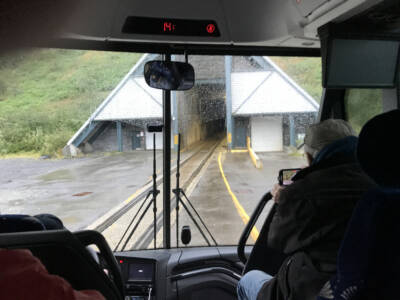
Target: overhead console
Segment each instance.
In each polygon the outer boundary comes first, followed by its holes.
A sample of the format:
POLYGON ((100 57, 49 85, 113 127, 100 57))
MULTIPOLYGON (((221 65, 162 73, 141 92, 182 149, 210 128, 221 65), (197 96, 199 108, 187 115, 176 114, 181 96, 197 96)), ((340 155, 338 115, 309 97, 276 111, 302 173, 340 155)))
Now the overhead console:
POLYGON ((251 0, 247 1, 231 0, 205 0, 201 1, 189 0, 185 1, 175 0, 164 1, 158 0, 137 1, 125 0, 113 1, 100 0, 96 1, 79 1, 79 7, 71 17, 66 27, 64 36, 95 41, 118 42, 170 43, 179 44, 185 43, 217 45, 294 47, 311 48, 319 48, 319 40, 315 26, 309 27, 316 22, 321 25, 366 3, 376 3, 381 0, 360 0, 356 1, 344 0, 290 0, 286 1, 278 0, 251 0))
MULTIPOLYGON (((182 53, 189 48, 198 50, 202 54, 206 52, 205 46, 223 49, 241 48, 243 52, 250 52, 245 48, 258 49, 266 55, 264 47, 281 55, 319 55, 319 39, 316 28, 328 23, 347 19, 386 0, 250 0, 246 1, 236 0, 199 0, 171 0, 167 1, 159 0, 134 1, 130 0, 98 0, 94 1, 76 0, 59 3, 50 11, 49 18, 42 19, 43 13, 34 14, 27 22, 26 16, 31 14, 32 5, 21 5, 9 9, 17 13, 12 23, 18 25, 18 33, 32 35, 36 32, 43 39, 41 30, 52 35, 41 46, 129 51, 182 53), (34 29, 25 27, 25 24, 32 24, 34 29), (49 31, 49 27, 54 29, 49 31)), ((226 53, 220 50, 212 53, 226 53)))

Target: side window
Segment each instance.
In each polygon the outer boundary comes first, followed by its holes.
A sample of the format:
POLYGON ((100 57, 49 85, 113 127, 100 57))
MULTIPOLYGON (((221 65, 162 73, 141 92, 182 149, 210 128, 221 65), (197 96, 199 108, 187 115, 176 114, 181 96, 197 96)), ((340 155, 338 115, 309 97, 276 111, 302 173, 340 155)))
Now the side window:
POLYGON ((346 111, 347 119, 351 124, 356 132, 359 133, 363 125, 370 119, 376 115, 382 113, 383 110, 382 105, 382 89, 347 89, 345 97, 345 107, 346 111))

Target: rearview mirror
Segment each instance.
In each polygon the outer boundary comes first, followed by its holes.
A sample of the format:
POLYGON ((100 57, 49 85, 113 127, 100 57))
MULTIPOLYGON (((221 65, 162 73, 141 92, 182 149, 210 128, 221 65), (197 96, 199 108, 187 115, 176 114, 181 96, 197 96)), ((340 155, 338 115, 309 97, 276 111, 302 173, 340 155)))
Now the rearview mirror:
POLYGON ((144 69, 144 76, 147 84, 151 87, 159 89, 168 90, 187 90, 193 87, 194 83, 194 71, 193 67, 189 63, 179 62, 155 61, 150 61, 145 64, 144 69))

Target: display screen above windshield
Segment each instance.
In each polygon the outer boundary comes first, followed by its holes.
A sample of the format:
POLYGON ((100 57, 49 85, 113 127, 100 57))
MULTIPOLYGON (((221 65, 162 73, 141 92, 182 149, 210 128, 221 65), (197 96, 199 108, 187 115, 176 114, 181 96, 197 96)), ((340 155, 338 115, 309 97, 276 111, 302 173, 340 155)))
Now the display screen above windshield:
POLYGON ((127 18, 122 30, 123 33, 136 34, 161 35, 189 36, 198 37, 219 37, 220 33, 216 22, 211 20, 198 20, 176 19, 155 18, 145 17, 132 17, 127 18))

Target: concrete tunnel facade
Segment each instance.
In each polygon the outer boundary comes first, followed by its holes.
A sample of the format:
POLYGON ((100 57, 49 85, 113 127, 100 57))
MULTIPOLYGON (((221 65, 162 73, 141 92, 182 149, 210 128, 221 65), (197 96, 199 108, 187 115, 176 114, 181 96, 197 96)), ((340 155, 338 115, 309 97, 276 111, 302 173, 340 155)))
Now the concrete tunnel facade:
MULTIPOLYGON (((189 56, 189 62, 194 66, 196 82, 192 90, 171 92, 172 117, 171 132, 172 139, 171 146, 177 148, 177 134, 181 133, 181 148, 189 147, 210 137, 226 135, 229 149, 245 147, 247 138, 251 137, 253 143, 258 146, 258 151, 266 151, 259 140, 266 139, 259 134, 268 129, 273 120, 280 131, 277 141, 281 146, 277 151, 281 151, 284 146, 295 145, 296 138, 305 132, 303 124, 308 124, 310 119, 315 119, 318 105, 312 98, 266 57, 246 57, 202 56, 189 56), (276 94, 273 99, 266 98, 265 94, 276 94)), ((149 124, 162 124, 162 91, 147 87, 143 77, 143 66, 148 60, 161 59, 161 55, 145 54, 103 102, 75 135, 70 140, 64 150, 64 154, 69 155, 80 152, 149 150, 153 148, 152 133, 148 133, 145 127, 149 124)), ((162 133, 156 133, 157 149, 162 149, 162 133)), ((174 56, 173 60, 184 60, 183 56, 174 56)))

